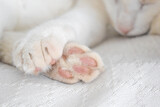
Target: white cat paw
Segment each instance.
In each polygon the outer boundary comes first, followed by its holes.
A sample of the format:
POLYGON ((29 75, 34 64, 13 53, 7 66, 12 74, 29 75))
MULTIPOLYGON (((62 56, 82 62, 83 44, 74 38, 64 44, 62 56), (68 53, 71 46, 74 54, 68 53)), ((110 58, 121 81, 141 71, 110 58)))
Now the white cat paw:
POLYGON ((52 34, 47 36, 40 36, 41 34, 41 32, 39 36, 36 36, 39 34, 30 34, 25 38, 22 40, 18 41, 13 51, 13 64, 18 68, 28 74, 38 74, 41 72, 45 72, 51 69, 52 67, 61 56, 63 51, 63 49, 65 42, 62 40, 58 39, 54 36, 52 34))
POLYGON ((89 82, 93 80, 103 71, 104 65, 102 60, 100 56, 96 53, 92 51, 88 48, 82 45, 81 45, 74 43, 69 43, 65 46, 63 54, 59 61, 55 64, 52 71, 48 72, 47 71, 47 76, 50 78, 67 83, 75 83, 81 80, 81 81, 85 82, 89 82))

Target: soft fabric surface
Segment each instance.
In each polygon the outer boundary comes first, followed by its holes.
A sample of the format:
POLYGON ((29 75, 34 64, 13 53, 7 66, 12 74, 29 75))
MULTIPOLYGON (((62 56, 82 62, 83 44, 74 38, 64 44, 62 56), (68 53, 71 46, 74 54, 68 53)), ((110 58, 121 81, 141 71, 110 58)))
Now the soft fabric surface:
POLYGON ((44 76, 31 76, 25 75, 19 71, 15 68, 1 63, 0 66, 0 106, 8 107, 37 106, 50 107, 48 106, 57 107, 159 107, 160 103, 160 36, 142 36, 144 37, 131 38, 117 37, 111 38, 107 40, 103 43, 94 49, 101 54, 105 63, 106 67, 105 71, 96 80, 91 83, 87 84, 83 83, 79 83, 71 85, 65 84, 52 80, 51 80, 44 76))

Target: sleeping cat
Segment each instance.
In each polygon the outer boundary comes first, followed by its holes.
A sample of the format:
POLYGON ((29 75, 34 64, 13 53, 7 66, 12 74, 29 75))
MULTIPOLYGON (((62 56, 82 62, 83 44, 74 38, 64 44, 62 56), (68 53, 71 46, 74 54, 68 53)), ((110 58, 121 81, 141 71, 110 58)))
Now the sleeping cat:
POLYGON ((1 59, 3 62, 11 64, 15 66, 20 70, 28 74, 36 74, 43 73, 47 76, 53 79, 68 83, 73 83, 77 82, 81 80, 85 82, 89 82, 95 79, 103 70, 104 65, 102 60, 100 56, 87 47, 93 46, 105 39, 110 33, 109 31, 111 31, 109 26, 112 25, 114 29, 122 35, 129 36, 138 36, 147 33, 150 28, 151 23, 154 18, 160 10, 160 5, 159 0, 91 0, 33 0, 0 0, 0 34, 1 32, 0 53, 1 59))
POLYGON ((106 8, 110 17, 112 21, 112 24, 116 30, 117 31, 122 35, 129 36, 137 36, 145 34, 150 30, 150 28, 152 21, 157 15, 159 12, 160 14, 160 0, 104 0, 106 8))

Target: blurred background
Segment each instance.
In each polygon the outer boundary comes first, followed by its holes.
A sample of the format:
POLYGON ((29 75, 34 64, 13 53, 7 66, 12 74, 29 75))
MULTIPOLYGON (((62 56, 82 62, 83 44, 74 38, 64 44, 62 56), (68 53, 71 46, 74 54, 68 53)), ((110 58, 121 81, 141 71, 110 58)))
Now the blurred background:
MULTIPOLYGON (((159 34, 160 30, 160 21, 158 12, 154 12, 160 7, 159 0, 112 0, 105 0, 102 3, 105 9, 108 9, 109 24, 108 22, 106 31, 108 32, 107 38, 93 47, 92 49, 100 54, 104 62, 105 66, 105 71, 97 79, 90 83, 86 83, 80 82, 72 85, 59 82, 48 78, 42 75, 37 76, 27 75, 12 66, 0 62, 0 106, 3 107, 62 107, 130 107, 159 107, 160 103, 160 38, 159 34), (130 16, 135 19, 132 30, 126 31, 125 27, 128 26, 130 16), (122 20, 123 25, 119 30, 115 17, 119 20, 122 20), (124 8, 128 8, 125 11, 133 13, 133 15, 129 14, 123 13, 124 8), (119 15, 114 16, 117 11, 119 15), (155 13, 152 17, 150 13, 155 13), (146 19, 150 22, 145 22, 146 19), (140 25, 141 22, 144 25, 140 25), (126 7, 123 5, 126 4, 126 7)), ((10 26, 6 23, 12 23, 13 25, 17 22, 10 17, 15 15, 14 12, 19 7, 25 9, 20 11, 23 15, 23 20, 19 20, 19 22, 26 26, 20 26, 15 29, 11 26, 1 30, 1 35, 9 35, 13 37, 19 34, 13 32, 21 31, 23 29, 24 33, 29 30, 34 26, 39 24, 39 22, 44 22, 45 20, 49 20, 63 14, 62 12, 65 3, 65 12, 69 10, 77 1, 72 2, 72 0, 46 0, 48 1, 40 0, 41 2, 29 0, 20 0, 20 2, 17 0, 9 1, 11 0, 0 0, 0 16, 0 24, 4 26, 10 26), (25 11, 29 12, 33 11, 33 15, 29 17, 23 12, 25 11), (32 8, 28 8, 26 3, 30 3, 32 8), (3 22, 2 17, 9 20, 3 22), (51 12, 55 12, 55 15, 51 16, 51 12), (40 11, 38 14, 34 13, 35 11, 40 11), (43 5, 47 6, 47 8, 41 7, 43 5), (37 17, 38 15, 42 16, 41 18, 37 17), (16 5, 11 5, 16 3, 16 5), (29 20, 34 19, 31 21, 29 20)), ((88 0, 90 4, 92 0, 88 0)), ((12 42, 13 41, 9 41, 8 44, 12 42)), ((2 40, 4 37, 2 36, 2 40)))

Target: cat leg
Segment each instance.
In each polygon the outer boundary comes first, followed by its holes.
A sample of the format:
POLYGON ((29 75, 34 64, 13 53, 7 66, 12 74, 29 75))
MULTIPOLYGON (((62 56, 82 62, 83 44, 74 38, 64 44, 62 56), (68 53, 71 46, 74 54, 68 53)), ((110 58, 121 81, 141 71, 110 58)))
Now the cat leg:
POLYGON ((46 72, 50 70, 62 56, 64 47, 68 41, 74 41, 79 42, 86 45, 94 45, 94 43, 97 43, 104 39, 104 38, 106 34, 106 20, 105 12, 103 13, 101 8, 99 4, 99 0, 91 0, 89 3, 85 0, 79 1, 81 2, 77 4, 72 10, 61 16, 56 19, 50 21, 38 26, 27 33, 25 37, 17 42, 14 48, 12 53, 13 65, 28 74, 38 74, 42 72, 46 72))

